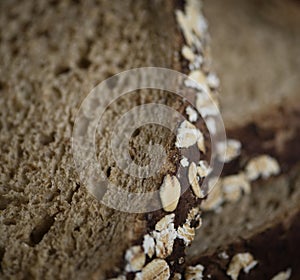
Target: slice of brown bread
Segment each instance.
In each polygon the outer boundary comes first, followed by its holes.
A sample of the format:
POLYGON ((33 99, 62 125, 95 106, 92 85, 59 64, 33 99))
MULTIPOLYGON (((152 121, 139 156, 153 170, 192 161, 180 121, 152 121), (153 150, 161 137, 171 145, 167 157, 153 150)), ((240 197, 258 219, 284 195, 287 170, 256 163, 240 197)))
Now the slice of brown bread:
MULTIPOLYGON (((1 211, 0 236, 0 277, 6 279, 85 279, 89 278, 104 279, 127 273, 131 278, 147 264, 166 267, 166 275, 170 274, 177 261, 184 253, 186 229, 193 233, 200 221, 198 205, 201 199, 189 186, 188 176, 181 176, 180 183, 188 187, 180 199, 176 210, 161 209, 145 215, 122 212, 105 206, 89 193, 81 181, 75 166, 71 144, 72 130, 79 106, 89 92, 101 81, 123 70, 141 66, 157 66, 181 70, 180 54, 183 40, 175 20, 175 2, 153 1, 34 1, 21 3, 1 1, 1 44, 0 55, 3 61, 1 66, 0 159, 1 163, 0 198, 1 211), (150 263, 152 256, 147 257, 142 247, 143 239, 151 230, 157 234, 156 257, 167 261, 155 260, 150 263), (181 238, 176 237, 180 227, 181 238)), ((102 120, 103 129, 101 138, 96 132, 97 155, 109 180, 118 186, 133 192, 158 190, 169 174, 173 179, 164 184, 175 185, 174 176, 181 173, 179 148, 175 145, 176 135, 164 127, 150 124, 134 132, 131 139, 129 154, 137 164, 147 164, 149 157, 142 149, 150 143, 161 145, 166 152, 166 159, 161 169, 151 178, 133 178, 123 173, 117 165, 110 147, 110 137, 118 119, 131 108, 144 103, 159 103, 178 110, 186 118, 187 102, 161 90, 148 89, 128 94, 107 108, 102 120)), ((203 132, 205 153, 195 146, 191 150, 185 149, 190 163, 210 159, 210 148, 208 132, 202 119, 199 115, 194 130, 203 132)), ((203 42, 202 46, 206 56, 206 46, 203 42)), ((182 80, 174 80, 174 87, 182 80)), ((209 70, 205 57, 204 66, 209 70)), ((137 205, 145 204, 142 199, 137 205)), ((187 95, 192 89, 184 91, 187 95)), ((111 195, 110 200, 117 199, 111 195)))
POLYGON ((299 47, 300 41, 300 33, 299 29, 300 19, 300 8, 299 1, 290 0, 283 2, 279 0, 264 1, 260 0, 251 1, 243 0, 214 0, 205 2, 204 11, 209 23, 209 27, 211 35, 211 47, 214 67, 219 75, 221 82, 221 89, 220 102, 222 106, 222 115, 227 128, 238 126, 249 123, 265 112, 269 111, 272 107, 281 106, 286 107, 299 102, 300 72, 300 51, 299 47))
POLYGON ((187 261, 185 266, 200 264, 204 265, 204 276, 210 275, 214 279, 231 279, 226 274, 230 260, 235 254, 249 251, 258 261, 258 266, 247 275, 242 273, 239 279, 271 279, 276 273, 292 268, 292 279, 299 279, 298 263, 300 243, 297 233, 299 229, 299 197, 300 193, 299 178, 299 144, 299 68, 299 43, 300 33, 297 29, 300 10, 298 1, 286 1, 284 6, 277 1, 226 1, 226 5, 220 1, 208 1, 204 7, 210 24, 212 36, 211 42, 215 65, 221 75, 222 93, 220 97, 225 122, 228 128, 227 133, 229 138, 239 139, 243 145, 241 157, 225 166, 224 175, 234 174, 239 172, 251 157, 264 153, 271 155, 279 161, 283 174, 276 178, 256 182, 250 195, 246 195, 238 202, 225 204, 215 213, 204 213, 203 218, 203 226, 198 231, 191 247, 187 251, 187 261), (231 258, 225 260, 217 256, 225 250, 231 258), (225 11, 228 17, 220 17, 225 11), (267 43, 272 44, 268 49, 267 43), (287 14, 286 10, 293 11, 287 14))
MULTIPOLYGON (((176 68, 176 57, 168 49, 175 49, 177 44, 175 20, 173 15, 174 9, 171 3, 162 5, 159 1, 151 4, 146 1, 29 1, 21 3, 14 1, 1 1, 1 9, 1 173, 1 235, 0 239, 1 255, 1 278, 28 279, 84 279, 98 268, 100 279, 118 272, 122 265, 125 250, 146 230, 146 222, 141 215, 123 213, 103 206, 82 187, 75 169, 71 146, 71 134, 76 113, 82 100, 96 84, 115 73, 135 67, 150 65, 176 68)), ((173 140, 167 131, 150 128, 143 133, 161 135, 161 145, 166 146, 173 140)), ((107 151, 102 159, 112 178, 121 181, 107 151)), ((164 171, 151 181, 145 180, 144 185, 158 186, 162 180, 164 171)), ((166 170, 173 170, 176 159, 166 163, 166 170)), ((154 93, 153 101, 163 98, 162 93, 154 93)), ((137 96, 132 96, 132 105, 139 102, 137 96)), ((144 155, 136 155, 137 160, 141 160, 144 155)), ((138 149, 138 140, 134 143, 138 149)))
POLYGON ((300 213, 291 212, 271 224, 264 225, 259 232, 246 238, 240 237, 234 243, 221 247, 213 253, 209 253, 205 254, 201 257, 195 258, 187 266, 194 266, 201 264, 204 268, 203 277, 213 279, 233 279, 228 276, 228 270, 234 256, 238 254, 250 254, 253 256, 255 265, 246 272, 242 270, 238 273, 238 279, 271 279, 281 273, 281 278, 275 279, 289 279, 294 280, 299 279, 300 272, 299 267, 299 263, 300 253, 298 244, 300 243, 299 233, 300 227, 299 219, 300 213))

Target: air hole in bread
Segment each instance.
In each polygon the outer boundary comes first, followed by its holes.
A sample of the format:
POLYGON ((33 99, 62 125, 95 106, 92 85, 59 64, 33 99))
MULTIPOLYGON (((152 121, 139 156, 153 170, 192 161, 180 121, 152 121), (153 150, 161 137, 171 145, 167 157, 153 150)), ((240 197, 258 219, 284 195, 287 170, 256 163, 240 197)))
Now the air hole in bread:
POLYGON ((57 66, 54 72, 55 75, 57 76, 61 75, 66 74, 71 71, 70 67, 64 65, 61 65, 57 66))
POLYGON ((47 233, 50 229, 51 227, 54 223, 54 217, 47 215, 40 221, 40 223, 36 225, 36 226, 33 230, 30 235, 30 239, 33 244, 36 245, 40 243, 43 238, 47 233))

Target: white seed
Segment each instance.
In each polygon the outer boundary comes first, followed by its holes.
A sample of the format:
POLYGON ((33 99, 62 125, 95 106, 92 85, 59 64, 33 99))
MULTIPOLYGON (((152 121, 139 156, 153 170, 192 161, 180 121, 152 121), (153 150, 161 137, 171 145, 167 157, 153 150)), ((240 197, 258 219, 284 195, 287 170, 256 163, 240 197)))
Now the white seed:
POLYGON ((186 120, 182 122, 177 131, 177 137, 175 145, 179 148, 187 148, 193 145, 198 141, 202 139, 203 137, 202 133, 192 124, 186 120))
POLYGON ((190 225, 186 223, 182 225, 184 226, 179 226, 177 230, 177 236, 179 239, 183 239, 184 242, 186 246, 190 245, 193 240, 194 240, 195 232, 195 228, 190 227, 190 225))
POLYGON ((197 92, 196 95, 196 108, 203 118, 205 118, 209 116, 217 116, 219 113, 218 107, 218 103, 211 97, 214 95, 209 95, 208 93, 204 92, 197 92))
POLYGON ((196 110, 194 110, 191 106, 187 106, 186 111, 187 116, 188 114, 188 118, 190 122, 196 122, 198 118, 198 114, 196 110))
POLYGON ((166 261, 161 259, 155 259, 152 261, 143 268, 141 272, 136 274, 135 279, 136 280, 168 280, 170 277, 170 270, 168 265, 166 261))
POLYGON ((198 226, 195 228, 197 229, 201 227, 202 223, 201 216, 201 212, 199 208, 197 207, 192 208, 189 212, 186 220, 186 225, 187 223, 190 227, 193 221, 198 223, 198 226))
POLYGON ((168 228, 168 229, 158 232, 153 230, 152 234, 155 239, 156 246, 155 247, 156 256, 163 259, 167 257, 171 254, 173 250, 174 240, 176 239, 177 235, 176 231, 174 227, 174 224, 171 224, 168 228))
POLYGON ((175 273, 172 278, 171 280, 181 280, 182 279, 182 275, 179 273, 175 273))
POLYGON ((155 248, 156 256, 160 258, 165 258, 171 254, 173 249, 174 241, 176 238, 177 234, 174 226, 174 222, 175 214, 169 214, 162 218, 155 226, 155 231, 152 232, 152 236, 154 237, 155 241, 155 248))
POLYGON ((224 251, 218 254, 218 256, 219 258, 224 259, 228 259, 229 258, 228 254, 224 251))
POLYGON ((197 173, 197 168, 195 163, 193 161, 190 165, 188 172, 188 176, 189 182, 195 195, 199 198, 203 198, 204 196, 198 182, 197 173))
POLYGON ((169 225, 173 223, 174 223, 175 214, 171 213, 173 214, 170 214, 165 216, 160 220, 156 223, 155 228, 156 231, 161 231, 167 229, 168 229, 169 225))
POLYGON ((170 212, 174 211, 176 208, 180 197, 181 191, 181 187, 179 182, 177 178, 168 174, 168 175, 165 176, 163 183, 160 188, 160 196, 163 208, 165 211, 170 212))
POLYGON ((290 279, 292 270, 291 269, 290 267, 289 269, 288 269, 285 271, 283 271, 279 273, 273 277, 272 278, 271 280, 286 280, 290 279))
POLYGON ((241 146, 242 146, 240 141, 233 139, 229 139, 225 142, 227 143, 219 143, 217 146, 218 159, 226 163, 231 161, 240 155, 241 150, 241 146))
POLYGON ((251 193, 251 187, 249 182, 244 173, 241 172, 240 174, 227 176, 222 179, 222 187, 225 200, 232 202, 239 200, 243 192, 247 194, 251 193))
POLYGON ((184 167, 185 167, 189 166, 189 162, 187 158, 185 157, 183 157, 180 162, 180 164, 184 167))
POLYGON ((250 160, 245 169, 247 178, 252 181, 257 179, 261 176, 264 180, 268 178, 272 175, 276 175, 280 173, 280 167, 276 159, 273 158, 267 155, 261 155, 250 160))
POLYGON ((206 152, 205 142, 203 134, 201 133, 199 136, 199 138, 197 142, 198 149, 203 153, 205 154, 206 152))
POLYGON ((209 88, 207 84, 207 80, 205 75, 202 71, 198 70, 193 70, 195 71, 191 71, 190 75, 189 73, 189 78, 195 81, 197 83, 193 85, 198 89, 207 93, 208 93, 210 92, 209 88))
POLYGON ((236 254, 232 259, 229 265, 229 267, 226 274, 232 278, 232 280, 237 280, 240 272, 242 268, 246 269, 247 272, 254 267, 257 263, 258 262, 254 260, 253 256, 249 253, 238 253, 240 254, 236 254))
POLYGON ((207 82, 209 86, 209 87, 214 88, 214 89, 219 87, 220 83, 220 81, 216 74, 214 73, 209 73, 207 77, 207 82))
POLYGON ((221 186, 222 186, 221 181, 221 179, 219 179, 214 185, 214 186, 210 191, 208 194, 207 198, 201 203, 201 209, 205 211, 209 211, 216 210, 222 205, 224 201, 223 194, 221 186))
POLYGON ((134 246, 132 247, 126 251, 125 258, 127 265, 126 264, 125 270, 128 272, 134 272, 138 271, 142 269, 145 263, 146 259, 145 255, 141 247, 142 246, 134 246))
POLYGON ((204 269, 205 269, 203 265, 199 264, 195 266, 189 266, 186 268, 185 277, 186 280, 199 280, 203 279, 203 273, 204 269))
POLYGON ((191 48, 185 45, 184 45, 182 49, 182 53, 183 57, 191 62, 193 62, 195 59, 195 55, 191 48))
POLYGON ((208 164, 206 161, 202 160, 200 161, 199 162, 199 166, 197 166, 197 172, 199 176, 203 178, 204 177, 208 176, 212 171, 212 169, 208 164))
POLYGON ((143 245, 144 253, 148 255, 151 259, 154 254, 155 252, 155 242, 153 238, 154 237, 152 237, 148 234, 144 236, 143 245))

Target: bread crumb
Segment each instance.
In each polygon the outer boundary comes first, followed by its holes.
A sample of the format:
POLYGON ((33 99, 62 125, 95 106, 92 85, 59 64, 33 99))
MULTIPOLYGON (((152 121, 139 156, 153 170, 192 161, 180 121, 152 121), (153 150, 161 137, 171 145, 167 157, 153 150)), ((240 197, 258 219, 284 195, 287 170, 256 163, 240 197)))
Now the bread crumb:
POLYGON ((224 251, 218 254, 218 256, 219 258, 224 259, 228 259, 229 258, 228 254, 224 251))
POLYGON ((256 261, 250 253, 237 253, 232 259, 229 265, 229 267, 227 271, 227 275, 231 277, 232 280, 237 280, 241 269, 244 269, 244 272, 247 273, 255 266, 256 266, 258 262, 256 261))
POLYGON ((180 164, 184 167, 188 167, 189 166, 189 162, 187 158, 185 157, 183 157, 180 162, 180 164))

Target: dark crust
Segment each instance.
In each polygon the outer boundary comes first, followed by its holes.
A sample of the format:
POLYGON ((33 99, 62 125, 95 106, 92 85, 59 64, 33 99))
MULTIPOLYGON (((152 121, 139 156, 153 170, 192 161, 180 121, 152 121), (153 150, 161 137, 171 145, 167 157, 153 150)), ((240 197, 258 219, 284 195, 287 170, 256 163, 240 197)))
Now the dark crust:
POLYGON ((241 127, 233 128, 227 130, 227 138, 238 139, 242 144, 242 153, 238 158, 225 165, 222 174, 224 176, 238 173, 245 165, 249 159, 262 154, 267 154, 277 159, 280 165, 282 173, 286 173, 299 162, 300 148, 300 125, 299 121, 300 117, 300 107, 288 107, 282 108, 276 107, 267 114, 257 117, 259 118, 241 127), (279 139, 285 134, 291 134, 292 136, 284 141, 279 139))
POLYGON ((247 252, 251 253, 258 262, 258 265, 256 266, 246 275, 242 270, 238 279, 270 279, 278 273, 282 271, 286 271, 288 268, 292 268, 292 275, 290 279, 299 279, 300 273, 300 268, 299 264, 300 256, 300 211, 298 211, 274 225, 246 240, 241 239, 225 248, 220 249, 218 252, 200 257, 196 260, 191 261, 190 265, 202 264, 205 267, 204 276, 211 275, 211 279, 230 279, 226 274, 228 266, 233 256, 238 253, 243 253, 247 252), (218 256, 219 253, 225 251, 229 255, 229 259, 223 259, 218 256))
MULTIPOLYGON (((182 189, 182 193, 176 209, 173 213, 175 214, 174 225, 176 229, 179 225, 183 225, 191 209, 200 205, 202 199, 196 197, 191 188, 187 177, 188 167, 184 168, 180 165, 180 161, 184 155, 190 162, 198 163, 200 159, 209 162, 211 157, 210 135, 204 121, 198 113, 198 121, 193 124, 204 134, 206 153, 204 154, 200 152, 196 144, 186 149, 177 149, 175 154, 171 155, 176 163, 176 170, 170 174, 175 175, 181 174, 179 179, 182 189)), ((185 249, 186 247, 183 240, 176 238, 174 244, 172 254, 165 259, 170 267, 171 275, 180 268, 184 264, 179 264, 178 260, 185 257, 185 249)), ((178 25, 176 24, 177 33, 174 36, 178 46, 179 61, 174 61, 172 67, 173 69, 185 74, 189 73, 188 63, 181 54, 181 49, 184 44, 184 39, 182 34, 178 25)), ((188 117, 185 111, 188 106, 193 106, 190 104, 195 104, 196 93, 194 89, 186 88, 182 84, 182 88, 179 89, 181 95, 185 97, 186 101, 182 102, 176 110, 188 121, 188 117)), ((146 233, 149 233, 153 231, 157 222, 166 215, 171 214, 166 212, 162 209, 144 214, 147 224, 146 233)), ((174 8, 183 10, 185 1, 177 0, 174 3, 174 8)), ((134 243, 139 245, 143 243, 144 236, 142 236, 134 243)), ((127 279, 134 279, 135 273, 127 273, 127 279)), ((146 255, 146 264, 153 260, 146 255)), ((192 226, 196 228, 199 223, 192 221, 192 226)), ((202 184, 203 179, 198 183, 202 184)), ((174 12, 174 21, 176 21, 175 16, 174 12)), ((175 147, 175 142, 173 144, 175 147)))

